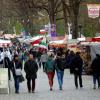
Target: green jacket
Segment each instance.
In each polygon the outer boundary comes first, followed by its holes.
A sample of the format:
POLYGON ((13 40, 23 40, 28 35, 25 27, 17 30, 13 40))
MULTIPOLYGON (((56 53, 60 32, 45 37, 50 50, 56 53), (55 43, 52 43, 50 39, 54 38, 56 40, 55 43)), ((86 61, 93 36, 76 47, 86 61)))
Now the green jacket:
POLYGON ((52 58, 48 58, 47 62, 45 63, 44 70, 46 73, 51 72, 55 72, 55 63, 53 59, 52 58))

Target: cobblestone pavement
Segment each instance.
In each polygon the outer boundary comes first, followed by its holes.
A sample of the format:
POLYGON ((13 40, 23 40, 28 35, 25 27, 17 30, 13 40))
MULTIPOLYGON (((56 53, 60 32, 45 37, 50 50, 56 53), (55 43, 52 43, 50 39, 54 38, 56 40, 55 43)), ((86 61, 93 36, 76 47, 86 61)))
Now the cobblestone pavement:
POLYGON ((56 75, 55 77, 54 84, 54 88, 52 92, 49 91, 48 82, 46 75, 41 71, 43 70, 39 70, 38 73, 38 78, 36 84, 37 82, 36 88, 36 92, 34 93, 28 94, 27 91, 26 84, 26 80, 25 82, 20 84, 20 94, 16 94, 14 93, 14 89, 13 80, 10 85, 11 85, 11 91, 10 89, 11 93, 9 95, 5 94, 0 94, 0 100, 100 100, 100 91, 99 89, 93 90, 92 79, 92 77, 90 76, 83 76, 83 83, 84 87, 85 88, 76 90, 74 86, 74 82, 73 75, 70 75, 68 71, 65 72, 64 81, 63 91, 61 91, 58 89, 58 85, 56 75))

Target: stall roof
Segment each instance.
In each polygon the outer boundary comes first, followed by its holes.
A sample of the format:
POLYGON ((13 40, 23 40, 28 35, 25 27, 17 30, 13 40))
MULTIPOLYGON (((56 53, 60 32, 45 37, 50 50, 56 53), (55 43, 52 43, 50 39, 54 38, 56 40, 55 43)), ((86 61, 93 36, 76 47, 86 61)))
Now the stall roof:
POLYGON ((9 46, 11 45, 11 41, 10 40, 6 40, 0 39, 0 47, 6 46, 4 47, 9 46))

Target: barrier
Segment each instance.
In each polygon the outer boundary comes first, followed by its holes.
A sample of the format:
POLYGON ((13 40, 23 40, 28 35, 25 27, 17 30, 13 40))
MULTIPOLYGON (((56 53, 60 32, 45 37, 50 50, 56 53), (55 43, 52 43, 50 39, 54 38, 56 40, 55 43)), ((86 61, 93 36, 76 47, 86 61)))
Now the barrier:
POLYGON ((9 87, 8 74, 8 68, 0 68, 0 94, 9 94, 9 87))

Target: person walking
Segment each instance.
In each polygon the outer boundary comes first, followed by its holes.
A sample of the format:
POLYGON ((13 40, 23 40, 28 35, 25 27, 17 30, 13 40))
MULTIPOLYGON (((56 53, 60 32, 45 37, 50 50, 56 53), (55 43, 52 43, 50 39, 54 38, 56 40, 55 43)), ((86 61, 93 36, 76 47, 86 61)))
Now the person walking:
POLYGON ((96 58, 92 61, 91 67, 93 76, 93 83, 94 85, 93 89, 96 89, 96 79, 98 82, 98 88, 100 88, 100 55, 98 54, 96 54, 96 58))
POLYGON ((71 50, 67 56, 66 55, 66 60, 67 68, 71 69, 70 70, 70 74, 73 74, 73 60, 75 56, 75 53, 72 51, 71 50))
POLYGON ((44 66, 47 61, 48 57, 47 52, 45 50, 41 56, 41 62, 43 66, 43 72, 44 70, 44 66))
POLYGON ((44 66, 44 70, 46 73, 48 77, 50 89, 50 91, 52 91, 53 85, 53 81, 55 73, 55 63, 53 59, 53 56, 51 55, 49 55, 48 59, 44 66))
POLYGON ((75 58, 73 60, 73 68, 74 76, 75 86, 77 90, 78 88, 78 78, 79 80, 80 88, 82 88, 83 87, 82 82, 82 71, 83 65, 83 61, 80 55, 80 52, 76 52, 75 58))
POLYGON ((15 93, 19 93, 19 87, 20 79, 19 81, 20 77, 21 73, 22 75, 21 69, 22 71, 22 63, 19 61, 18 56, 19 55, 14 55, 14 58, 12 62, 11 61, 12 65, 11 63, 12 67, 11 68, 13 74, 15 86, 15 93))
POLYGON ((63 80, 64 73, 64 69, 66 66, 65 62, 66 60, 64 56, 63 57, 62 53, 58 52, 60 53, 57 53, 57 56, 55 60, 56 67, 56 71, 59 85, 59 89, 62 90, 63 80))
POLYGON ((4 61, 5 66, 4 64, 5 68, 8 68, 8 77, 10 81, 11 78, 11 73, 10 75, 11 67, 11 62, 7 54, 5 52, 4 61))
POLYGON ((28 92, 31 93, 31 92, 34 93, 35 91, 35 81, 37 77, 38 66, 35 60, 34 59, 33 55, 31 54, 29 54, 29 60, 25 62, 24 69, 26 74, 27 84, 28 92), (32 85, 31 83, 32 81, 32 85))

